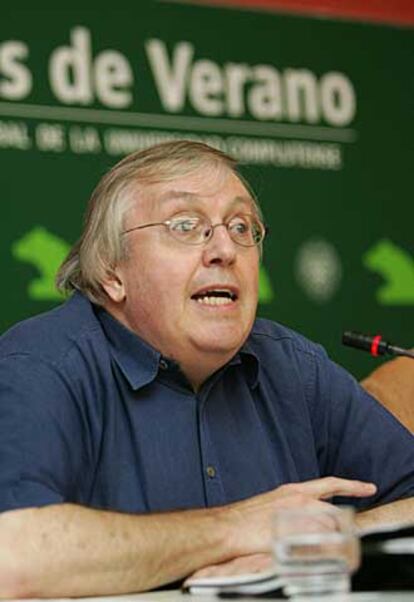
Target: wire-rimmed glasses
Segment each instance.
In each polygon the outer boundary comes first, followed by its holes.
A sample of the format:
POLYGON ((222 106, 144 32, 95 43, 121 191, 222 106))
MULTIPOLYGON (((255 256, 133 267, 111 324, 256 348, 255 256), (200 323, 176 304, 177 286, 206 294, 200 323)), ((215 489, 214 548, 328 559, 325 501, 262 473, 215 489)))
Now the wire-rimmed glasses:
POLYGON ((238 214, 223 222, 214 224, 206 217, 198 214, 180 214, 162 222, 157 222, 140 225, 128 229, 122 232, 122 234, 127 234, 134 231, 152 227, 161 226, 165 227, 170 235, 179 242, 190 245, 201 245, 210 240, 214 233, 214 229, 220 226, 224 226, 233 242, 244 247, 249 247, 258 246, 263 242, 268 228, 261 222, 259 218, 252 214, 238 214))

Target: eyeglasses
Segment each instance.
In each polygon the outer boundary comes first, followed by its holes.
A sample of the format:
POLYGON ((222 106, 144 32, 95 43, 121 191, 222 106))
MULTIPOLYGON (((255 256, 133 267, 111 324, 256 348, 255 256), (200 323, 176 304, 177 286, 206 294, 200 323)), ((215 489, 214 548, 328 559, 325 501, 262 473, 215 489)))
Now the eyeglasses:
POLYGON ((224 226, 233 242, 244 247, 251 247, 260 245, 263 241, 267 232, 267 227, 256 217, 250 214, 238 214, 225 222, 214 224, 207 218, 199 215, 186 214, 175 216, 166 221, 146 224, 127 229, 121 233, 126 234, 134 231, 152 227, 161 226, 165 227, 170 235, 179 242, 190 245, 202 245, 211 239, 215 228, 219 226, 224 226))

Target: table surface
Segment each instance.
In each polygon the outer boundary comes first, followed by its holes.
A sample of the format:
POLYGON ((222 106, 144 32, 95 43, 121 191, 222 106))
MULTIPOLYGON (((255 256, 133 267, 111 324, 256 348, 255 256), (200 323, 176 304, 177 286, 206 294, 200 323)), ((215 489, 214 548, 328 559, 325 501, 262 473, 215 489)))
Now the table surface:
MULTIPOLYGON (((192 602, 196 601, 201 602, 217 602, 222 599, 208 595, 193 595, 183 594, 177 590, 172 591, 152 592, 147 593, 121 597, 123 602, 127 602, 129 600, 139 602, 192 602)), ((380 593, 372 592, 357 592, 349 594, 346 599, 352 602, 414 602, 414 592, 384 592, 380 593)), ((259 602, 261 598, 249 597, 243 597, 239 601, 246 602, 259 602)), ((121 602, 120 597, 116 597, 117 602, 121 602)), ((321 602, 316 600, 313 602, 321 602)), ((112 600, 115 602, 115 598, 112 600)))
MULTIPOLYGON (((166 590, 158 592, 150 592, 138 594, 130 594, 119 596, 77 598, 76 601, 93 602, 196 602, 218 602, 219 598, 209 595, 194 595, 184 594, 177 590, 166 590)), ((346 599, 350 602, 414 602, 414 592, 357 592, 349 594, 346 599)), ((239 599, 245 602, 258 602, 261 598, 247 597, 243 597, 239 599)), ((66 599, 74 602, 74 598, 62 598, 60 599, 48 599, 48 602, 61 602, 66 599)), ((2 600, 2 602, 17 602, 14 600, 2 600)), ((27 598, 24 602, 31 602, 27 598)), ((313 602, 321 602, 317 600, 313 602)))

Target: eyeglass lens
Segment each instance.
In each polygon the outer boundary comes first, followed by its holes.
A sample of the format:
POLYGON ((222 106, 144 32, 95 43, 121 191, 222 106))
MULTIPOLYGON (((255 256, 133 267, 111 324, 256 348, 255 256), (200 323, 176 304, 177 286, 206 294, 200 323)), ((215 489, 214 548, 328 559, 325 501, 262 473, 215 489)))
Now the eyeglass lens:
POLYGON ((187 244, 201 244, 211 238, 216 227, 221 226, 225 227, 233 241, 238 244, 244 246, 254 246, 261 243, 265 234, 265 228, 258 219, 250 215, 247 214, 243 215, 237 215, 227 222, 213 225, 210 221, 198 216, 178 216, 170 220, 166 223, 172 236, 178 240, 187 244))

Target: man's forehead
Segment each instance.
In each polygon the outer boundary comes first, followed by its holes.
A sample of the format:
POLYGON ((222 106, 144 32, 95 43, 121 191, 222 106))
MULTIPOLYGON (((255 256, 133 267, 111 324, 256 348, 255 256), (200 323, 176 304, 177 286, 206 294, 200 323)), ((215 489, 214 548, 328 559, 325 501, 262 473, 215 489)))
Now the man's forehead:
POLYGON ((213 180, 194 178, 190 177, 178 178, 159 183, 140 185, 133 209, 135 215, 140 214, 143 219, 156 217, 158 212, 166 212, 190 208, 207 209, 210 203, 219 201, 225 211, 240 208, 245 211, 255 210, 256 203, 242 181, 234 174, 230 172, 230 178, 213 180))
MULTIPOLYGON (((160 206, 167 206, 182 201, 189 204, 199 204, 205 202, 209 203, 210 195, 203 195, 202 193, 192 192, 184 189, 182 190, 173 188, 169 190, 166 190, 155 199, 158 202, 160 206)), ((223 199, 223 202, 229 205, 236 205, 241 204, 252 205, 254 201, 251 196, 247 191, 240 190, 240 191, 223 199)))

